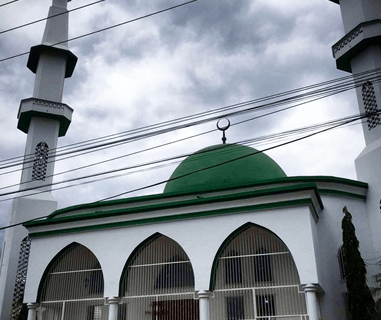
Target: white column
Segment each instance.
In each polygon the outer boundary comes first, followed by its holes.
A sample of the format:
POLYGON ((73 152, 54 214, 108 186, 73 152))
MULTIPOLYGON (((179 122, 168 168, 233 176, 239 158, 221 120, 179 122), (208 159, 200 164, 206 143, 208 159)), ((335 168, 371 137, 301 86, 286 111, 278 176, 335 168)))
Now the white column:
POLYGON ((199 304, 199 319, 202 320, 210 320, 210 306, 209 301, 211 294, 211 292, 209 291, 201 290, 198 292, 199 304))
POLYGON ((37 314, 36 310, 39 306, 39 304, 37 303, 29 303, 27 304, 28 312, 28 316, 27 320, 36 320, 37 318, 37 314))
POLYGON ((312 284, 308 284, 304 286, 305 296, 306 297, 307 309, 309 317, 310 320, 319 320, 320 318, 319 301, 318 303, 317 294, 318 288, 316 285, 312 284))
POLYGON ((109 315, 108 320, 117 320, 118 312, 118 304, 120 300, 120 298, 116 297, 110 297, 109 299, 108 297, 109 309, 109 315))

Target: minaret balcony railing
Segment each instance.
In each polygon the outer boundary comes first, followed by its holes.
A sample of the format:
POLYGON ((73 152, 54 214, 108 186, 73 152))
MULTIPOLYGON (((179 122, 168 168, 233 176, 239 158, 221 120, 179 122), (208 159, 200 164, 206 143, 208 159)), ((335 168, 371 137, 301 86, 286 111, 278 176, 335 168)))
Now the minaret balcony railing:
POLYGON ((359 53, 365 49, 370 45, 377 44, 381 45, 381 19, 369 21, 360 24, 350 31, 345 36, 332 46, 333 55, 336 60, 337 68, 343 71, 352 72, 350 61, 359 53))
POLYGON ((29 98, 21 101, 18 114, 18 129, 26 133, 28 133, 30 122, 32 117, 39 117, 48 118, 60 121, 59 136, 64 136, 71 122, 72 117, 73 109, 67 105, 62 103, 51 101, 34 98, 29 98))
POLYGON ((65 78, 68 78, 72 76, 75 67, 78 59, 70 50, 48 45, 41 44, 31 48, 28 61, 26 66, 34 73, 36 73, 39 60, 42 53, 49 53, 53 55, 61 55, 66 57, 67 59, 66 65, 65 78))

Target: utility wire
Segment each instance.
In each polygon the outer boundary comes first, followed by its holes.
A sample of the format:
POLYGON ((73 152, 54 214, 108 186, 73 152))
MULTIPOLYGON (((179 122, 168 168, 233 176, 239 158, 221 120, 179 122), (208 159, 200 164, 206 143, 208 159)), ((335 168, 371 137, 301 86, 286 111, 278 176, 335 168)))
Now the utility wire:
MULTIPOLYGON (((195 136, 192 136, 182 139, 178 140, 169 142, 165 144, 160 145, 146 149, 137 151, 132 153, 113 158, 105 160, 91 164, 69 170, 54 174, 56 176, 66 173, 68 173, 82 169, 112 161, 140 153, 162 147, 163 146, 171 144, 191 138, 195 136)), ((245 122, 250 121, 272 114, 292 108, 305 103, 313 101, 313 100, 308 100, 310 101, 305 101, 299 104, 288 107, 278 110, 265 114, 255 117, 243 120, 232 125, 236 125, 241 124, 245 122)), ((14 184, 14 185, 2 187, 0 190, 17 186, 20 184, 14 184)), ((216 130, 212 130, 210 131, 202 132, 202 133, 195 135, 196 136, 198 136, 209 133, 214 131, 216 130)), ((29 181, 25 181, 27 182, 22 182, 20 185, 31 182, 29 181)), ((315 100, 320 99, 323 97, 321 96, 318 97, 314 99, 315 100)), ((54 176, 52 175, 48 177, 47 178, 54 176)), ((133 140, 128 141, 130 142, 133 140)))
MULTIPOLYGON (((120 140, 104 143, 100 145, 92 146, 84 148, 74 151, 75 152, 81 152, 73 156, 72 153, 74 152, 67 152, 58 156, 66 155, 70 155, 68 157, 61 159, 57 159, 57 161, 66 159, 71 158, 75 156, 81 156, 87 153, 97 151, 104 149, 104 148, 99 149, 100 146, 106 148, 110 147, 110 143, 113 147, 117 142, 116 146, 126 143, 137 141, 149 137, 155 136, 173 131, 178 130, 183 128, 182 124, 181 126, 172 127, 172 128, 154 132, 148 135, 146 134, 131 137, 120 140), (98 150, 93 150, 96 148, 98 150), (83 153, 82 151, 87 151, 83 153)), ((266 116, 270 115, 299 106, 307 103, 312 101, 304 101, 304 102, 281 109, 271 112, 239 122, 233 125, 237 125, 245 122, 250 121, 266 116)), ((232 113, 224 114, 221 116, 214 117, 204 120, 209 122, 217 119, 221 117, 233 117, 237 115, 236 113, 230 112, 232 113)), ((34 160, 34 154, 33 158, 23 163, 25 164, 28 163, 32 163, 34 160)), ((194 122, 188 125, 193 126, 201 122, 194 122)), ((12 170, 11 172, 15 172, 23 169, 12 170)), ((208 131, 202 134, 209 133, 216 130, 208 131)), ((324 96, 318 98, 313 100, 324 98, 324 96)), ((10 173, 9 171, 1 174, 10 173)), ((48 163, 53 162, 52 160, 48 163)), ((6 166, 2 168, 7 168, 6 166)), ((26 168, 33 167, 31 166, 26 168)), ((28 183, 28 181, 24 183, 28 183)))
MULTIPOLYGON (((343 122, 335 125, 331 127, 323 129, 319 131, 294 139, 290 141, 279 144, 278 145, 266 148, 260 151, 254 151, 244 156, 238 157, 218 164, 207 167, 173 178, 172 178, 138 188, 131 190, 109 197, 103 199, 95 202, 89 203, 90 204, 94 203, 94 204, 119 197, 119 196, 146 189, 156 186, 175 180, 180 179, 193 174, 207 170, 248 157, 260 153, 267 151, 299 141, 313 136, 339 127, 367 117, 369 116, 369 114, 365 114, 343 122)), ((41 220, 50 216, 51 215, 46 215, 15 224, 7 226, 0 228, 2 230, 24 224, 33 221, 41 220)), ((378 115, 379 113, 373 113, 378 115)))
MULTIPOLYGON (((28 23, 11 28, 0 32, 0 34, 2 34, 19 29, 27 26, 41 22, 64 14, 67 14, 74 11, 91 6, 92 5, 97 4, 101 2, 103 2, 106 0, 100 0, 98 1, 92 2, 92 3, 81 6, 67 11, 44 18, 36 20, 33 21, 28 23)), ((18 1, 20 0, 15 0, 18 1)))
MULTIPOLYGON (((216 114, 215 117, 205 119, 201 122, 196 122, 188 123, 187 126, 191 126, 215 120, 221 117, 230 117, 235 115, 235 113, 230 113, 218 114, 218 112, 226 110, 232 110, 244 107, 260 101, 265 101, 277 96, 285 95, 290 92, 305 91, 305 88, 296 89, 284 93, 244 102, 216 109, 198 114, 164 122, 149 126, 103 137, 73 144, 59 148, 60 149, 51 150, 55 155, 59 161, 58 157, 67 155, 72 153, 85 151, 87 149, 78 149, 74 151, 63 153, 57 152, 64 149, 71 150, 76 147, 83 146, 92 145, 92 149, 100 148, 114 144, 119 144, 124 142, 126 140, 117 140, 111 143, 93 145, 99 141, 108 141, 127 135, 131 135, 134 133, 147 131, 154 128, 165 127, 166 125, 184 122, 191 119, 195 119, 205 117, 212 114, 216 114)), ((343 84, 329 87, 321 89, 295 96, 247 109, 240 110, 239 112, 250 112, 279 105, 299 99, 299 100, 307 98, 310 96, 320 94, 329 91, 334 94, 347 90, 355 88, 353 79, 349 82, 347 81, 343 84)), ((32 154, 0 161, 0 163, 6 163, 0 169, 3 170, 10 167, 33 162, 34 158, 34 153, 32 154)), ((183 128, 185 126, 179 126, 177 127, 173 127, 168 131, 159 131, 150 133, 149 136, 156 135, 183 128)), ((365 80, 379 81, 379 75, 378 78, 373 78, 367 77, 365 80)), ((357 79, 357 85, 362 84, 357 79)), ((144 138, 143 134, 137 138, 144 138)), ((364 75, 362 75, 362 81, 364 81, 364 75)), ((359 79, 360 74, 355 77, 359 79)), ((341 78, 336 80, 341 81, 341 78)), ((127 141, 131 139, 132 138, 128 138, 127 141)))
MULTIPOLYGON (((192 1, 185 2, 181 4, 170 7, 136 18, 104 28, 91 32, 75 37, 69 39, 64 41, 61 41, 51 45, 49 45, 53 47, 56 46, 60 44, 66 43, 92 35, 112 29, 127 24, 134 22, 165 12, 187 5, 194 2, 196 2, 199 0, 190 0, 192 1)), ((0 59, 0 62, 2 62, 16 58, 30 53, 30 51, 18 54, 6 58, 0 59)))
MULTIPOLYGON (((64 149, 73 149, 77 146, 92 144, 118 138, 126 135, 130 135, 134 133, 147 131, 154 128, 163 127, 167 125, 202 117, 213 114, 217 114, 222 111, 240 108, 252 104, 273 99, 273 98, 285 96, 294 93, 306 91, 306 90, 323 86, 327 84, 331 84, 336 82, 345 81, 341 86, 341 88, 352 89, 355 82, 357 86, 362 84, 363 81, 375 81, 379 80, 379 76, 377 75, 379 69, 356 74, 353 76, 348 76, 296 89, 264 97, 219 108, 172 120, 165 121, 157 124, 110 135, 81 142, 79 142, 69 145, 60 147, 51 151, 55 153, 64 149), (378 78, 371 78, 368 76, 372 73, 377 73, 373 76, 378 76, 378 78)), ((27 160, 33 161, 34 157, 34 153, 28 155, 20 156, 4 160, 0 160, 0 164, 5 163, 0 169, 4 169, 8 167, 19 165, 26 163, 27 160), (20 162, 19 163, 19 159, 24 161, 20 162)), ((335 87, 331 86, 320 90, 331 90, 335 87)), ((226 114, 219 114, 216 118, 226 116, 226 114)), ((304 96, 312 95, 307 92, 304 96)), ((289 99, 296 99, 294 96, 289 99)), ((303 98, 303 95, 298 96, 303 98)), ((262 105, 257 108, 263 107, 262 105)), ((215 118, 211 120, 217 119, 215 118)))
POLYGON ((266 148, 260 151, 254 151, 246 155, 242 156, 229 160, 210 166, 203 168, 172 178, 148 185, 121 193, 93 202, 91 203, 99 203, 108 200, 116 198, 121 196, 153 187, 172 181, 176 180, 207 170, 227 164, 238 160, 246 158, 250 156, 277 148, 283 146, 296 142, 300 141, 302 140, 338 127, 358 120, 358 119, 353 119, 343 123, 335 125, 335 126, 321 130, 293 140, 279 144, 278 145, 266 148))
MULTIPOLYGON (((355 115, 327 122, 283 132, 253 139, 246 140, 241 142, 246 145, 251 145, 255 142, 269 140, 275 141, 280 138, 283 139, 288 136, 305 133, 306 132, 311 131, 326 127, 330 128, 334 128, 338 126, 344 125, 351 122, 359 120, 370 115, 355 115)), ((12 191, 0 194, 0 196, 5 196, 18 193, 20 192, 24 193, 28 191, 32 191, 49 187, 60 184, 67 183, 80 180, 87 179, 109 174, 143 167, 180 159, 188 156, 191 154, 184 154, 162 159, 134 165, 93 174, 74 178, 49 184, 46 184, 38 187, 34 187, 28 188, 18 191, 12 191)), ((47 191, 43 191, 27 195, 33 195, 45 192, 47 191)), ((7 198, 9 199, 0 200, 0 202, 10 200, 13 198, 7 198)), ((230 151, 223 149, 223 154, 230 151)))
POLYGON ((0 4, 0 7, 2 7, 10 4, 21 0, 12 0, 14 1, 5 2, 7 3, 0 4))

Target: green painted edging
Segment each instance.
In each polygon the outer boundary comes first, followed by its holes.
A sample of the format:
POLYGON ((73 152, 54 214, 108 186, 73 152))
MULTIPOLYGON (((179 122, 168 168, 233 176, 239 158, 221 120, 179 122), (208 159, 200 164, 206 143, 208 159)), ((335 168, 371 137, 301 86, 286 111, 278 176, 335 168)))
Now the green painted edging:
MULTIPOLYGON (((214 258, 212 266, 211 273, 209 289, 210 291, 214 291, 215 288, 216 274, 217 269, 219 261, 218 260, 224 249, 227 244, 240 233, 251 226, 259 226, 251 222, 248 222, 232 232, 223 242, 220 246, 214 258)), ((275 233, 268 229, 264 227, 260 226, 261 228, 265 229, 270 233, 274 235, 288 248, 281 238, 278 237, 275 233)), ((291 253, 290 252, 295 268, 295 262, 293 258, 291 253)), ((300 283, 299 273, 298 271, 298 280, 300 283)))
POLYGON ((319 189, 319 193, 321 194, 330 195, 336 195, 345 196, 353 198, 360 199, 364 201, 366 200, 366 196, 365 195, 361 195, 348 192, 335 190, 327 189, 319 189))
MULTIPOLYGON (((42 292, 45 282, 46 279, 52 266, 56 263, 58 259, 60 259, 65 252, 69 250, 75 246, 82 246, 84 247, 91 252, 99 264, 99 261, 98 259, 94 254, 87 246, 80 244, 76 242, 73 242, 66 246, 57 253, 49 263, 45 269, 43 275, 40 280, 38 288, 36 302, 41 302, 41 298, 42 292)), ((103 275, 103 271, 101 268, 102 276, 103 281, 104 279, 103 275)), ((103 288, 104 286, 104 281, 103 283, 103 288)), ((102 294, 103 296, 103 291, 102 294)))
POLYGON ((57 224, 62 223, 93 219, 106 218, 112 216, 131 214, 177 208, 199 205, 203 205, 211 203, 231 201, 239 200, 252 197, 268 196, 270 195, 283 194, 287 192, 297 192, 309 190, 313 190, 321 208, 323 208, 323 204, 318 192, 316 184, 312 183, 304 183, 304 184, 281 187, 271 189, 257 190, 244 192, 237 194, 233 194, 203 198, 194 199, 181 201, 137 207, 105 211, 100 211, 92 213, 89 213, 52 219, 33 221, 25 223, 24 226, 28 227, 33 226, 39 226, 57 224))
POLYGON ((325 182, 334 183, 353 186, 366 189, 368 188, 368 184, 363 182, 348 179, 344 178, 340 178, 331 176, 298 176, 294 177, 289 177, 281 178, 270 180, 262 181, 258 183, 249 184, 245 184, 231 185, 227 187, 223 188, 219 188, 209 189, 210 188, 189 190, 188 192, 177 192, 167 193, 171 196, 176 196, 194 194, 198 194, 203 192, 232 190, 249 187, 254 187, 265 186, 273 184, 286 183, 306 183, 310 182, 312 183, 321 182, 325 182))
MULTIPOLYGON (((190 260, 187 254, 181 246, 174 240, 158 232, 157 232, 150 236, 142 242, 132 251, 127 260, 122 271, 119 282, 119 293, 118 297, 124 297, 125 288, 124 287, 124 282, 125 274, 126 274, 129 267, 135 258, 136 254, 148 243, 156 238, 156 239, 162 236, 166 237, 177 244, 184 252, 184 253, 187 258, 189 262, 190 260)), ((193 279, 194 277, 194 272, 192 264, 191 265, 192 272, 193 274, 193 279)), ((194 288, 194 282, 193 284, 193 290, 194 288)), ((128 278, 129 274, 127 274, 128 278)))
POLYGON ((211 271, 209 290, 212 291, 214 290, 216 278, 216 272, 218 265, 218 258, 221 254, 225 247, 230 241, 232 239, 238 234, 250 226, 255 224, 248 222, 232 232, 222 243, 217 251, 217 252, 214 258, 211 271))
POLYGON ((124 296, 123 293, 124 289, 123 284, 124 276, 127 272, 127 270, 129 266, 132 262, 135 257, 135 256, 140 250, 140 249, 152 240, 156 238, 160 237, 161 233, 157 232, 155 233, 146 239, 135 248, 130 255, 127 260, 122 271, 119 282, 119 297, 123 297, 124 296))
POLYGON ((187 195, 198 194, 202 192, 213 192, 218 191, 233 190, 241 188, 263 186, 280 183, 301 182, 329 182, 353 186, 366 189, 368 188, 368 184, 363 182, 330 176, 298 176, 294 177, 287 177, 278 179, 270 180, 252 184, 231 186, 223 188, 208 189, 202 190, 195 190, 187 192, 149 195, 130 198, 113 200, 104 202, 96 202, 77 205, 57 210, 51 214, 48 218, 49 219, 53 218, 58 215, 61 214, 76 210, 91 208, 110 206, 121 204, 125 204, 133 202, 142 202, 146 201, 176 197, 187 195))
POLYGON ((178 215, 149 218, 118 222, 87 226, 41 232, 30 233, 29 236, 33 238, 45 236, 90 231, 112 228, 146 224, 163 222, 198 218, 210 216, 229 214, 251 211, 255 211, 267 209, 273 209, 281 207, 286 207, 306 205, 314 205, 309 197, 304 199, 292 200, 272 203, 247 206, 235 208, 221 209, 199 212, 178 215))

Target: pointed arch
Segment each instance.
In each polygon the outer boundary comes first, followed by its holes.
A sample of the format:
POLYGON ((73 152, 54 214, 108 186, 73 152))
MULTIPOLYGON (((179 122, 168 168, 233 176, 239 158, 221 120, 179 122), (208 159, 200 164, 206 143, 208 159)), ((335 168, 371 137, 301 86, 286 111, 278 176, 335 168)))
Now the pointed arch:
POLYGON ((265 318, 274 316, 291 317, 302 317, 307 315, 306 305, 304 295, 299 289, 300 283, 298 272, 291 254, 284 242, 275 234, 268 229, 252 223, 246 223, 228 236, 220 247, 214 259, 211 276, 210 289, 214 291, 214 299, 211 299, 211 319, 250 319, 265 318))
POLYGON ((40 320, 51 319, 61 319, 63 313, 67 319, 79 320, 80 319, 102 319, 107 313, 107 308, 104 304, 103 292, 104 288, 104 284, 103 273, 99 262, 95 255, 87 247, 76 242, 73 242, 60 251, 51 261, 47 267, 40 282, 38 291, 37 300, 40 304, 38 311, 40 320))
POLYGON ((147 316, 153 319, 166 320, 176 319, 180 318, 186 320, 198 320, 198 301, 194 299, 194 272, 189 258, 186 253, 178 243, 172 239, 159 233, 155 233, 140 244, 131 254, 126 263, 121 276, 119 290, 119 294, 122 300, 120 313, 123 319, 131 317, 135 319, 147 319, 147 316))

